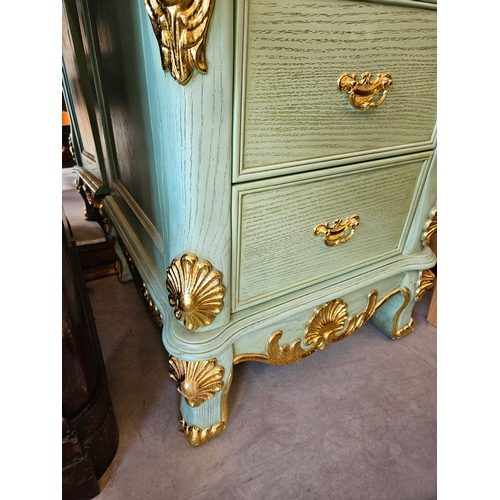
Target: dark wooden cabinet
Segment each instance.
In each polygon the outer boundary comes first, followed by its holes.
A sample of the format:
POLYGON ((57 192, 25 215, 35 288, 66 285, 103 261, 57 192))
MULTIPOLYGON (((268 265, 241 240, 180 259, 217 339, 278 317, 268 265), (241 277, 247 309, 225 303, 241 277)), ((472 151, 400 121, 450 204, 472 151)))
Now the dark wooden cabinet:
POLYGON ((105 367, 99 341, 75 242, 72 237, 70 227, 63 212, 62 243, 62 471, 63 499, 72 500, 85 500, 95 497, 99 492, 98 480, 110 464, 116 452, 118 444, 118 428, 108 388, 105 367))

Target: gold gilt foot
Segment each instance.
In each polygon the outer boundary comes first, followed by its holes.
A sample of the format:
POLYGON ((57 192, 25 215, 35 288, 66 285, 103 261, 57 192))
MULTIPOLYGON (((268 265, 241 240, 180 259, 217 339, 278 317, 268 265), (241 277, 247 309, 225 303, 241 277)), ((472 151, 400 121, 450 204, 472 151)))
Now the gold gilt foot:
POLYGON ((228 420, 227 399, 232 377, 232 358, 231 349, 221 356, 202 361, 185 361, 170 355, 169 362, 170 376, 174 381, 180 394, 180 431, 187 439, 190 446, 199 446, 206 443, 211 439, 219 435, 226 428, 228 420))

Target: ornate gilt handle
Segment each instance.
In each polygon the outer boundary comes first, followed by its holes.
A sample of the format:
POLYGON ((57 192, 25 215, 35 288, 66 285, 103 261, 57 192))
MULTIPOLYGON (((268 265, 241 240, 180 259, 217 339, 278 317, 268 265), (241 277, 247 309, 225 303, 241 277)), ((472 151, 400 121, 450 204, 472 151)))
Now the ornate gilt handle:
POLYGON ((323 236, 323 240, 325 245, 330 247, 339 245, 349 241, 352 237, 356 228, 360 223, 358 215, 353 215, 346 218, 345 223, 341 218, 335 219, 330 225, 329 223, 317 225, 314 230, 314 236, 323 236))
POLYGON ((371 109, 380 105, 386 98, 389 88, 392 83, 392 76, 388 73, 379 74, 374 82, 371 81, 372 75, 369 71, 362 74, 361 79, 357 82, 355 74, 345 73, 338 79, 337 86, 340 91, 345 90, 349 95, 350 104, 355 108, 365 110, 371 109), (381 97, 375 101, 371 100, 380 92, 382 92, 381 97))

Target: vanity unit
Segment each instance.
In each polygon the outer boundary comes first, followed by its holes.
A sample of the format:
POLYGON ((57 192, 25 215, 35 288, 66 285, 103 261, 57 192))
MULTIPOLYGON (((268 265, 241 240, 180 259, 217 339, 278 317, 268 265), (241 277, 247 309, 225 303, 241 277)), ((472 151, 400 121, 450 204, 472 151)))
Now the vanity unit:
POLYGON ((170 374, 180 393, 180 427, 191 445, 200 445, 221 433, 228 423, 227 402, 234 364, 253 360, 281 366, 299 361, 347 337, 370 319, 390 338, 398 339, 413 331, 412 308, 434 281, 435 256, 427 245, 437 226, 436 199, 436 2, 411 0, 234 0, 197 0, 181 2, 153 0, 64 0, 64 89, 72 106, 79 187, 88 204, 88 212, 102 222, 119 258, 122 279, 135 279, 162 330, 163 342, 169 354, 170 374))

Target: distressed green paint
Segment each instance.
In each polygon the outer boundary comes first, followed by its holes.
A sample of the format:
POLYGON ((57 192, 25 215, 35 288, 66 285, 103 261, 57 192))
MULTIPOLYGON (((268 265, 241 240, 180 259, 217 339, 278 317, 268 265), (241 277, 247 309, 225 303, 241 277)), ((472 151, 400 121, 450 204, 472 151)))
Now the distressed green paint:
MULTIPOLYGON (((234 355, 265 353, 268 337, 276 329, 283 330, 282 344, 301 338, 315 309, 336 298, 346 301, 350 315, 363 311, 370 291, 377 290, 379 298, 402 286, 408 286, 412 298, 399 317, 399 329, 410 321, 418 272, 434 266, 435 254, 422 245, 421 236, 431 209, 436 205, 435 52, 435 4, 408 0, 369 2, 346 0, 216 1, 206 41, 207 75, 196 72, 184 87, 162 69, 158 45, 142 0, 74 0, 66 0, 85 35, 69 31, 78 47, 75 65, 65 58, 66 81, 81 78, 78 67, 87 67, 86 98, 82 101, 70 85, 67 91, 78 109, 93 109, 95 126, 80 124, 89 138, 102 146, 102 168, 92 173, 87 164, 79 165, 85 181, 110 192, 102 204, 110 225, 109 238, 120 237, 163 317, 163 342, 170 355, 191 361, 215 358, 224 366, 226 383, 234 355), (223 310, 210 325, 191 332, 174 318, 164 278, 168 265, 188 251, 220 271, 226 291, 223 310), (347 94, 335 90, 336 80, 343 72, 391 72, 395 83, 382 107, 365 113, 349 107, 347 94), (361 218, 353 239, 338 247, 325 247, 320 237, 313 237, 314 226, 356 214, 361 218)), ((206 429, 221 420, 222 392, 196 409, 181 403, 186 423, 206 429)), ((383 332, 390 333, 402 299, 390 300, 375 316, 383 332)))

